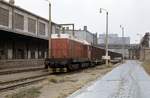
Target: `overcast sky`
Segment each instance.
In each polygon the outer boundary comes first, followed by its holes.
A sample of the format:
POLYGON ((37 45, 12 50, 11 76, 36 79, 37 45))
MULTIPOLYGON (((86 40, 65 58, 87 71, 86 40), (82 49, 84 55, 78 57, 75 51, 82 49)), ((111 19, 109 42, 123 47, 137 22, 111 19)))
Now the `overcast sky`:
MULTIPOLYGON (((150 0, 51 0, 52 6, 52 19, 54 22, 62 24, 63 23, 75 23, 76 29, 83 28, 84 24, 88 26, 88 30, 94 33, 97 32, 100 34, 105 32, 105 13, 100 14, 99 12, 99 8, 103 8, 108 9, 109 13, 109 33, 116 33, 120 35, 121 37, 121 32, 120 25, 123 25, 125 28, 125 36, 130 36, 131 38, 131 43, 139 42, 140 36, 137 36, 137 33, 144 35, 145 32, 149 32, 150 30, 150 10, 149 12, 150 6, 150 0)), ((16 0, 16 5, 21 7, 29 11, 48 19, 48 2, 45 0, 16 0)))

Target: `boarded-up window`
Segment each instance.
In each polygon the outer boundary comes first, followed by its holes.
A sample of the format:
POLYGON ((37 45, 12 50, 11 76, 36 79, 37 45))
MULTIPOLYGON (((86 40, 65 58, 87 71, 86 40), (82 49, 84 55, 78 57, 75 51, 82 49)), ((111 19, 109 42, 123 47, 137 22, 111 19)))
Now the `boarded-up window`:
POLYGON ((39 23, 39 34, 41 35, 45 35, 46 31, 45 30, 45 24, 40 22, 39 23))
POLYGON ((24 16, 17 13, 15 13, 15 19, 14 24, 15 22, 15 28, 17 29, 24 30, 24 16))
POLYGON ((36 20, 29 18, 28 19, 28 32, 35 33, 36 33, 36 20))
POLYGON ((9 25, 9 11, 5 9, 0 7, 0 25, 7 26, 9 25))

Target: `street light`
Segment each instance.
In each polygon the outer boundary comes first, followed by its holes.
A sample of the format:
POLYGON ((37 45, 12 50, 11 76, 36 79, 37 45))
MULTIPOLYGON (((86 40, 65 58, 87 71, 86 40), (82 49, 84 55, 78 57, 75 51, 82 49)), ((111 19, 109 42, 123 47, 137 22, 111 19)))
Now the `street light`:
POLYGON ((48 50, 49 54, 49 58, 51 58, 51 54, 52 56, 51 52, 52 54, 51 50, 52 51, 51 45, 52 47, 51 42, 51 38, 52 40, 51 35, 52 34, 51 31, 52 31, 51 28, 51 2, 48 0, 44 0, 47 1, 49 4, 49 24, 48 28, 49 26, 48 30, 49 34, 48 33, 49 37, 49 52, 48 50))
POLYGON ((106 33, 105 42, 106 46, 105 51, 106 52, 105 54, 105 58, 106 62, 105 63, 108 67, 108 58, 109 60, 108 53, 108 11, 106 9, 100 8, 100 12, 101 14, 103 10, 104 11, 106 12, 106 33))
POLYGON ((121 24, 120 27, 122 31, 122 64, 124 61, 124 54, 125 56, 124 49, 124 28, 121 24))

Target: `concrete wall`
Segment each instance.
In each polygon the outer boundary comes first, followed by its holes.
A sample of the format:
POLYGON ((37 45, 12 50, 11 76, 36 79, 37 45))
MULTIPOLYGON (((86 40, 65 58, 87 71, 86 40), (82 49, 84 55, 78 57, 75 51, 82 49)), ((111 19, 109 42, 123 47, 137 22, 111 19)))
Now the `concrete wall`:
MULTIPOLYGON (((9 5, 5 3, 0 3, 0 8, 7 9, 9 13, 9 26, 5 26, 1 24, 0 25, 2 27, 4 27, 8 29, 14 30, 15 32, 29 35, 37 36, 43 38, 44 36, 44 38, 48 37, 48 21, 42 19, 26 12, 15 7, 14 8, 13 10, 12 6, 9 5), (36 22, 35 25, 36 29, 35 27, 36 30, 35 33, 31 32, 29 32, 28 28, 29 28, 28 26, 29 18, 34 20, 36 22), (44 27, 45 31, 45 34, 43 35, 41 35, 38 28, 39 24, 40 21, 41 23, 45 24, 45 29, 44 27), (21 25, 21 22, 23 22, 23 29, 20 29, 15 26, 20 25, 21 25), (23 17, 23 21, 19 20, 17 16, 15 15, 21 15, 23 17), (13 15, 14 13, 14 17, 13 19, 13 15), (14 20, 14 24, 12 23, 14 20)), ((2 13, 1 15, 3 15, 2 13)), ((32 27, 34 27, 33 25, 32 27)))
POLYGON ((22 67, 20 68, 34 67, 43 67, 44 69, 44 59, 26 59, 22 60, 0 60, 0 70, 3 69, 7 69, 18 68, 22 67))
MULTIPOLYGON (((109 49, 110 51, 120 53, 122 54, 123 52, 123 50, 121 49, 109 49)), ((129 53, 128 49, 124 49, 124 56, 125 58, 129 58, 129 53)))
POLYGON ((150 60, 150 48, 144 48, 140 50, 140 60, 144 61, 145 60, 150 60))
MULTIPOLYGON (((117 34, 109 34, 108 36, 108 40, 109 44, 113 44, 117 45, 118 44, 119 45, 124 44, 129 45, 130 43, 130 38, 128 37, 124 37, 123 40, 121 36, 120 38, 117 34)), ((105 34, 100 34, 98 40, 98 44, 104 44, 105 42, 105 34)))
MULTIPOLYGON (((97 43, 97 38, 96 34, 94 34, 88 31, 84 30, 75 30, 74 33, 75 33, 75 37, 80 40, 84 40, 91 44, 92 44, 96 45, 97 43)), ((65 30, 64 34, 65 33, 70 34, 72 36, 73 31, 71 30, 65 30)), ((63 33, 62 31, 61 33, 63 33)))
MULTIPOLYGON (((14 32, 20 34, 36 37, 44 39, 48 39, 49 35, 48 27, 49 21, 41 17, 27 11, 19 7, 13 6, 6 2, 2 1, 0 3, 0 8, 1 12, 4 10, 9 13, 7 16, 4 14, 0 14, 0 28, 3 28, 14 32), (3 20, 8 20, 5 22, 8 22, 8 26, 1 23, 1 21, 4 22, 3 20), (45 30, 39 30, 41 29, 40 25, 41 23, 44 24, 44 28, 43 29, 45 30), (31 32, 30 28, 31 29, 34 28, 35 28, 35 32, 31 32), (22 25, 23 23, 23 29, 17 28, 18 27, 22 25), (23 20, 23 21, 18 17, 19 16, 17 15, 22 16, 23 20), (36 21, 34 22, 36 23, 31 22, 30 20, 36 21), (8 19, 5 18, 8 17, 8 19), (45 32, 40 32, 43 31, 45 32)), ((58 25, 52 22, 52 32, 54 33, 56 32, 56 28, 61 28, 58 25)), ((58 30, 57 31, 58 33, 58 30)))
POLYGON ((13 33, 0 30, 0 60, 3 59, 3 60, 6 59, 40 59, 45 58, 47 57, 48 49, 48 40, 41 39, 29 37, 23 35, 13 34, 13 33))

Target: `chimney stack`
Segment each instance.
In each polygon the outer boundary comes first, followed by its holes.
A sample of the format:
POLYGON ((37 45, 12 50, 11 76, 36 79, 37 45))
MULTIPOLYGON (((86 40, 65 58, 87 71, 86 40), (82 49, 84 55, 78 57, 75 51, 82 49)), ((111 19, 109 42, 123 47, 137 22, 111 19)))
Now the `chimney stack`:
POLYGON ((84 31, 87 31, 87 26, 84 26, 84 31))
POLYGON ((9 2, 12 6, 13 5, 15 4, 15 0, 9 0, 9 2))

